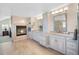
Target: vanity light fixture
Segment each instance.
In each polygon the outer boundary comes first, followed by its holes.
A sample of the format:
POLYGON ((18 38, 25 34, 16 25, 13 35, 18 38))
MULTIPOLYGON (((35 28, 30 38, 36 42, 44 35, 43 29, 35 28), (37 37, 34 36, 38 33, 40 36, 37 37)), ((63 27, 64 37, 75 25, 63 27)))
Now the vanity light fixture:
POLYGON ((59 12, 63 12, 65 10, 61 9, 60 8, 59 12))
POLYGON ((55 14, 61 12, 69 10, 68 9, 68 7, 63 7, 65 8, 62 8, 58 10, 52 11, 52 14, 55 14))
POLYGON ((60 10, 57 10, 56 9, 55 14, 60 12, 58 11, 60 10))
POLYGON ((63 9, 61 9, 59 10, 53 11, 52 14, 56 14, 60 12, 63 12, 63 9))
POLYGON ((68 10, 68 7, 64 7, 64 11, 68 10))
POLYGON ((55 14, 54 10, 52 13, 53 14, 55 14))

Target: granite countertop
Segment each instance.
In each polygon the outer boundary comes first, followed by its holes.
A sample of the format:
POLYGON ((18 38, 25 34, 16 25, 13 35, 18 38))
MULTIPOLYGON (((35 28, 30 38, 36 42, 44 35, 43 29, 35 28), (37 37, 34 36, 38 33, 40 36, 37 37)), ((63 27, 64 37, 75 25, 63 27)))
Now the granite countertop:
POLYGON ((51 35, 55 35, 62 36, 73 37, 73 32, 72 34, 64 33, 58 33, 54 32, 50 32, 46 34, 51 35))

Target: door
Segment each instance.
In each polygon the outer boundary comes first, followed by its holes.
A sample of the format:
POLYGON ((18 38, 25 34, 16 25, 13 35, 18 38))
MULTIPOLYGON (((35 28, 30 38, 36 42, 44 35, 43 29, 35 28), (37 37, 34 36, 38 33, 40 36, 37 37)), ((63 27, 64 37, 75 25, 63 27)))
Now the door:
POLYGON ((55 37, 51 36, 50 36, 49 40, 49 44, 50 48, 57 50, 58 50, 57 47, 57 41, 55 37))
POLYGON ((5 19, 0 21, 0 43, 2 43, 7 42, 12 40, 11 33, 12 35, 11 30, 11 18, 7 18, 5 19))
POLYGON ((65 54, 65 38, 63 38, 59 37, 58 39, 57 37, 57 41, 58 51, 65 54))

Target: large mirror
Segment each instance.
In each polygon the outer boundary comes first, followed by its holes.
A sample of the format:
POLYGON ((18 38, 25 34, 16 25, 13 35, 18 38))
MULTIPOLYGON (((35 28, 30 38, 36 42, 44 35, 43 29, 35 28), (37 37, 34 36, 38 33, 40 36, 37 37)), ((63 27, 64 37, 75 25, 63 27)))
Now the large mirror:
POLYGON ((54 18, 54 31, 58 33, 62 33, 67 32, 67 19, 66 21, 67 18, 65 13, 63 14, 55 15, 54 18))
POLYGON ((43 19, 35 19, 37 18, 33 19, 32 18, 31 23, 32 27, 32 31, 43 31, 43 19))

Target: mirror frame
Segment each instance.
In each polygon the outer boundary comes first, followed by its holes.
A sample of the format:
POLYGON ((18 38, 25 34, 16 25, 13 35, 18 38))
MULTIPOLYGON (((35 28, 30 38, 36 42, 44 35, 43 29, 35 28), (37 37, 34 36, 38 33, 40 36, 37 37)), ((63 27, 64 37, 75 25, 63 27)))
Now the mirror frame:
POLYGON ((54 32, 60 33, 64 33, 67 32, 67 13, 60 13, 62 14, 57 14, 53 16, 53 23, 54 27, 52 28, 54 28, 54 32), (66 31, 59 32, 55 31, 55 18, 59 16, 61 16, 64 15, 65 17, 66 27, 66 31))

